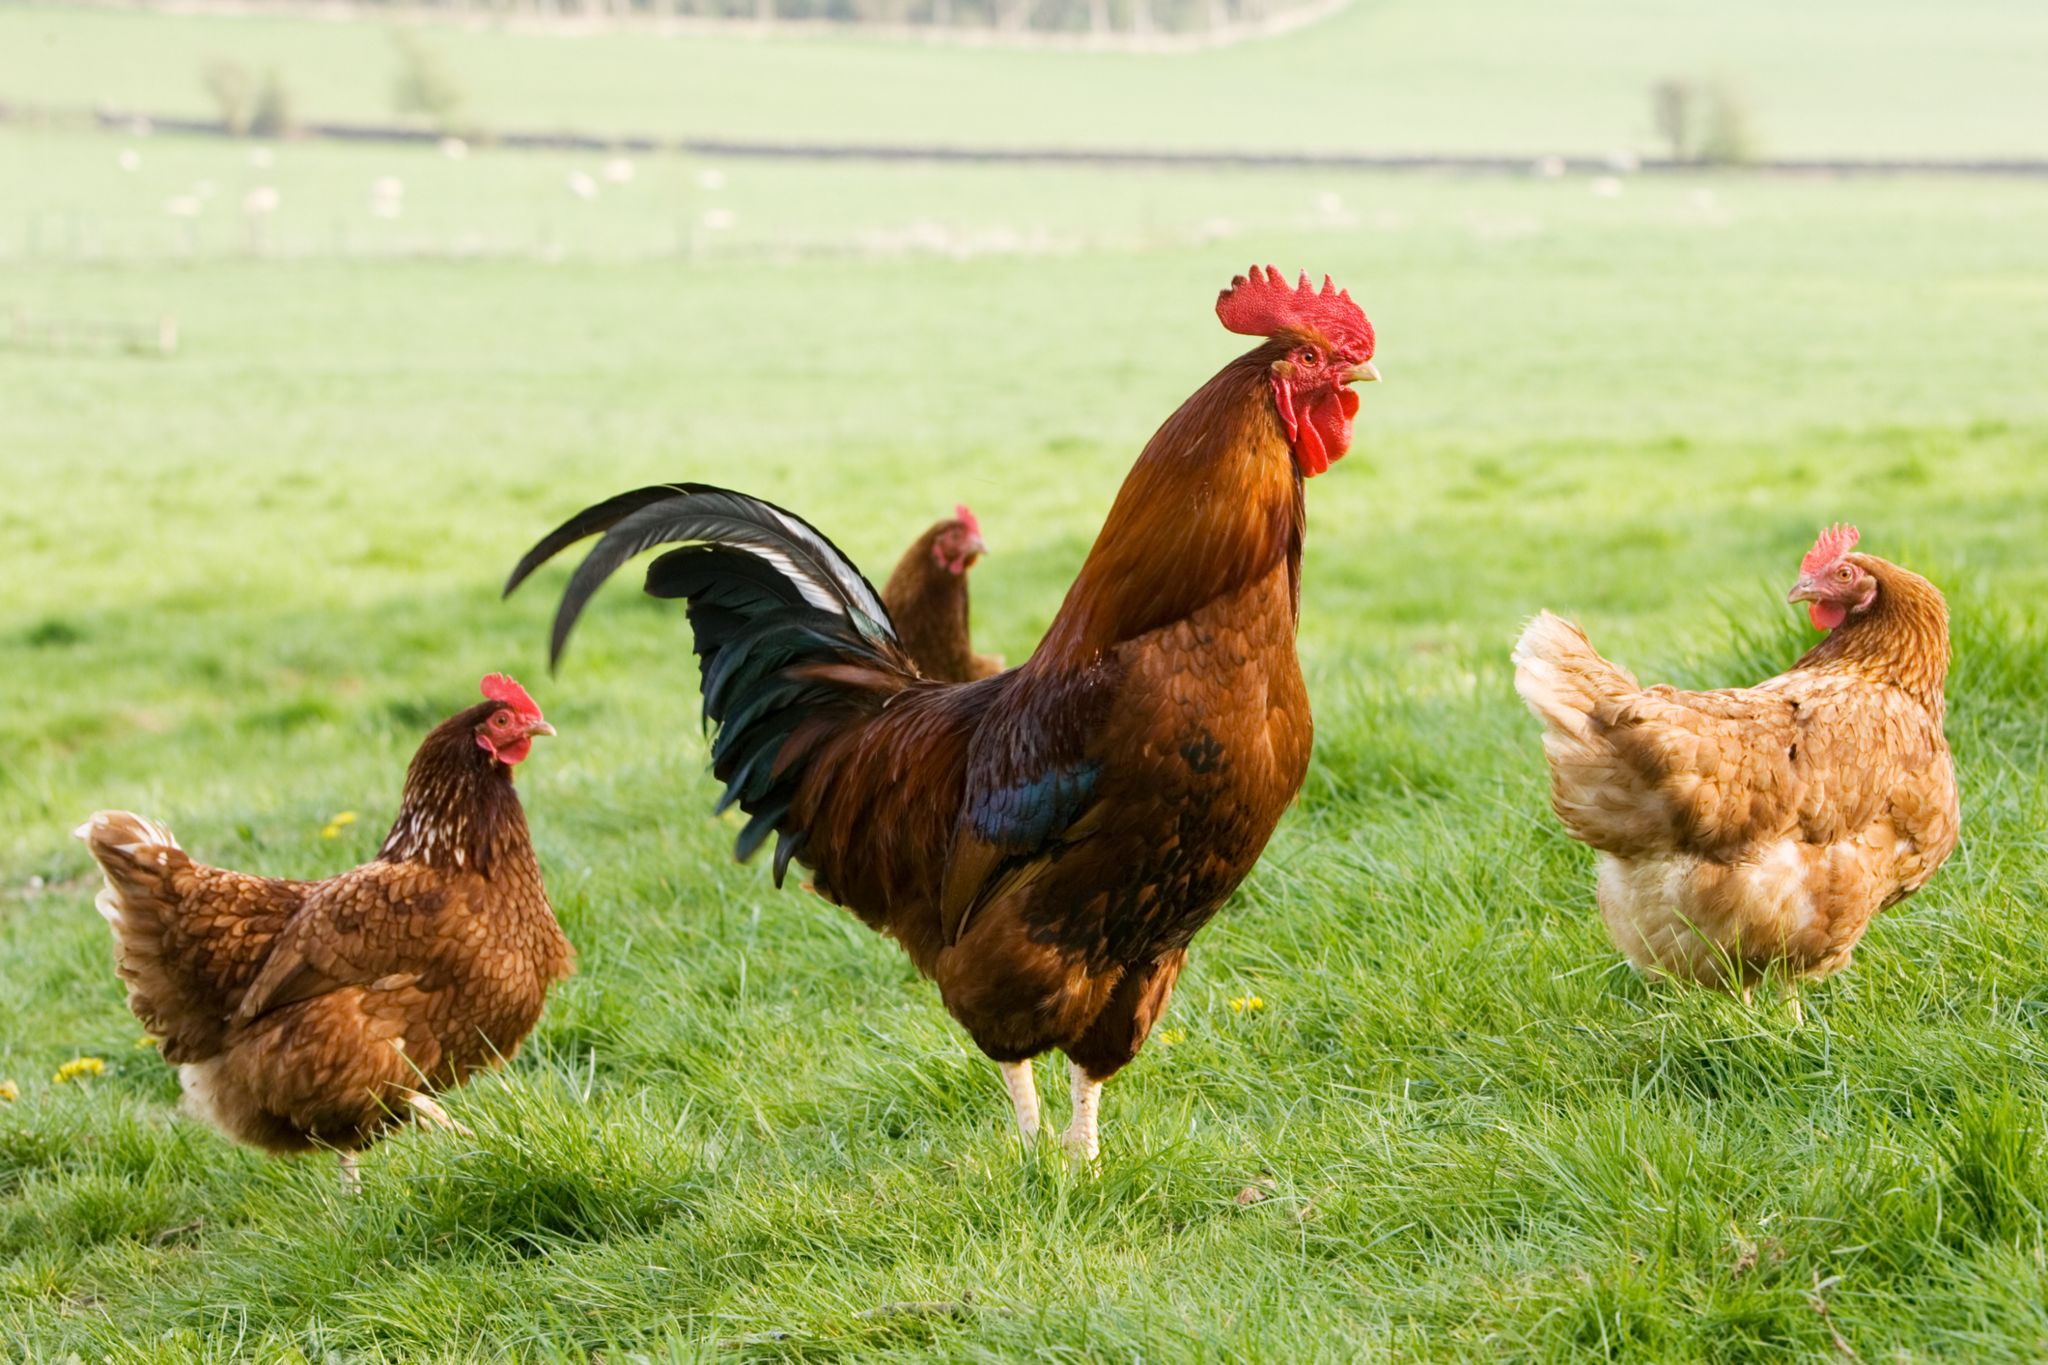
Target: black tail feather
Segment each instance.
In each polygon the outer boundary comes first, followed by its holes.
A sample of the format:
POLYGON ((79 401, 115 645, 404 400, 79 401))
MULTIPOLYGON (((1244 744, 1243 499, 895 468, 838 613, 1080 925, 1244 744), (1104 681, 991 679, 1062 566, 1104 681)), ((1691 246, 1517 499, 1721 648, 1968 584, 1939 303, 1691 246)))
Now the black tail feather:
POLYGON ((644 588, 652 597, 685 599, 700 666, 704 722, 717 730, 712 749, 712 769, 725 787, 719 811, 736 804, 751 817, 736 839, 735 853, 744 862, 776 833, 774 872, 778 886, 805 842, 805 832, 786 825, 817 729, 799 754, 786 752, 800 725, 825 713, 841 713, 850 721, 879 709, 892 688, 917 676, 896 644, 894 628, 874 588, 828 539, 794 514, 742 494, 704 485, 678 484, 634 490, 585 509, 544 538, 523 557, 506 586, 507 595, 561 550, 596 533, 603 536, 572 575, 555 616, 550 649, 551 664, 558 663, 570 631, 597 589, 630 558, 657 545, 684 543, 651 563, 644 588), (866 686, 818 673, 818 665, 853 665, 880 685, 866 686))

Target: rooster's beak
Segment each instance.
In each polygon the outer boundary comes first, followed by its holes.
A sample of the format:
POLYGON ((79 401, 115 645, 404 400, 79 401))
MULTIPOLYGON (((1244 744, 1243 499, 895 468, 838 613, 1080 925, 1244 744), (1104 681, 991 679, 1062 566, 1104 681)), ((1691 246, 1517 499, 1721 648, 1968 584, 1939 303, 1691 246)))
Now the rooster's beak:
POLYGON ((526 732, 528 736, 547 736, 552 737, 557 734, 556 728, 544 720, 535 720, 529 726, 526 732))
POLYGON ((1344 382, 1348 383, 1369 382, 1378 382, 1381 378, 1380 372, 1372 362, 1368 361, 1353 368, 1346 376, 1344 382))

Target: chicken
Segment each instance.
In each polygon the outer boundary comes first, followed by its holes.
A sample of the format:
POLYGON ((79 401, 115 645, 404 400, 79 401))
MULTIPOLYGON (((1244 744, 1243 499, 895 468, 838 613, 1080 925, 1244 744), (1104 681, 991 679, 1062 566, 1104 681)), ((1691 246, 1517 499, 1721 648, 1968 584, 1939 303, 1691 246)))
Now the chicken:
POLYGON ((159 1040, 162 1057, 178 1066, 187 1110, 237 1140, 276 1153, 331 1147, 340 1155, 345 1184, 355 1185, 354 1154, 404 1117, 439 1127, 454 1126, 433 1095, 512 1055, 536 1022, 550 984, 572 971, 573 953, 550 909, 512 776, 536 737, 555 733, 526 691, 503 674, 483 679, 484 703, 463 710, 431 732, 411 761, 397 817, 375 861, 315 883, 264 878, 195 863, 162 824, 127 812, 99 812, 77 830, 106 874, 96 905, 111 927, 130 1009, 159 1040))
POLYGON ((1597 902, 1611 939, 1643 973, 1748 991, 1768 973, 1784 978, 1798 1016, 1797 983, 1842 969, 1873 916, 1925 885, 1958 842, 1959 808, 1952 762, 1943 731, 1949 647, 1946 602, 1926 579, 1874 556, 1852 552, 1859 536, 1852 526, 1824 531, 1803 561, 1789 601, 1809 603, 1810 620, 1828 635, 1784 673, 1755 687, 1704 692, 1639 687, 1632 676, 1601 658, 1578 628, 1546 612, 1529 624, 1514 651, 1517 690, 1544 724, 1554 809, 1572 837, 1598 851, 1597 902))
POLYGON ((776 834, 775 877, 800 858, 818 892, 897 941, 980 1049, 1000 1066, 1019 1129, 1029 1141, 1040 1125, 1030 1059, 1055 1048, 1068 1057, 1074 1111, 1063 1142, 1077 1160, 1096 1157, 1101 1086, 1135 1057, 1164 1008, 1191 940, 1250 871, 1303 780, 1312 743, 1309 703, 1295 651, 1304 520, 1304 482, 1347 451, 1358 400, 1351 383, 1375 379, 1373 329, 1348 294, 1254 269, 1217 299, 1227 329, 1263 339, 1183 403, 1146 445, 1045 638, 1024 665, 976 682, 943 685, 919 678, 884 605, 858 570, 809 524, 779 508, 727 490, 684 484, 628 492, 578 514, 535 546, 513 572, 508 593, 542 563, 587 535, 606 533, 570 580, 554 621, 554 656, 595 590, 628 559, 654 545, 685 542, 649 566, 646 591, 687 601, 722 800, 750 814, 735 847, 744 860, 776 834))
POLYGON ((965 504, 957 506, 953 517, 936 522, 908 548, 881 593, 901 646, 924 677, 937 681, 966 682, 1000 673, 1004 665, 1000 657, 974 653, 970 640, 967 572, 987 549, 977 518, 965 504))

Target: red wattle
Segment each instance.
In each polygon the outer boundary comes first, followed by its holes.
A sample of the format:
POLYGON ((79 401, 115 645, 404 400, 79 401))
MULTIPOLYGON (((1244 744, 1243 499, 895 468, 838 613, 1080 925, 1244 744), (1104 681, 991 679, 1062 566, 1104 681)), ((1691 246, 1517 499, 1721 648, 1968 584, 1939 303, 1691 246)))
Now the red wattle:
POLYGON ((1303 477, 1320 475, 1347 452, 1352 436, 1352 420, 1359 408, 1359 396, 1348 387, 1326 390, 1301 404, 1289 381, 1276 375, 1272 381, 1275 403, 1303 477))
POLYGON ((1312 431, 1317 437, 1320 468, 1312 470, 1304 469, 1305 474, 1320 473, 1346 454, 1352 437, 1352 418, 1357 409, 1357 395, 1348 389, 1339 389, 1320 396, 1312 403, 1303 426, 1304 435, 1312 431))
POLYGON ((1313 477, 1327 470, 1331 462, 1317 424, 1313 419, 1300 424, 1293 447, 1298 466, 1304 478, 1313 477))
POLYGON ((1814 601, 1809 604, 1809 618, 1815 628, 1822 631, 1831 631, 1842 625, 1848 613, 1846 607, 1838 603, 1822 601, 1814 601))

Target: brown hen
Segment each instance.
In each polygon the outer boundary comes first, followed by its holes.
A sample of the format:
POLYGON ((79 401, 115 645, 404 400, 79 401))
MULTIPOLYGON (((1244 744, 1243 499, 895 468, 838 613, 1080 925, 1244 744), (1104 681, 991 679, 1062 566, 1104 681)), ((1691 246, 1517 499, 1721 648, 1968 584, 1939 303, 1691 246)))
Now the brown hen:
POLYGON ((882 597, 902 648, 923 676, 934 681, 967 682, 994 675, 1005 667, 1002 657, 975 653, 971 644, 967 574, 987 548, 976 516, 962 503, 952 516, 932 525, 906 550, 883 589, 882 597))
POLYGON ((431 1096, 512 1055, 537 1021, 549 986, 572 970, 573 954, 549 907, 512 776, 535 736, 555 733, 522 688, 500 674, 484 679, 486 701, 454 716, 430 733, 410 764, 398 815, 375 861, 321 882, 269 879, 193 862, 164 825, 127 812, 100 812, 78 829, 107 877, 96 903, 112 931, 130 1009, 160 1041, 164 1060, 178 1065, 187 1110, 237 1140, 276 1153, 335 1148, 353 1185, 353 1154, 408 1116, 434 1126, 454 1126, 431 1096))
POLYGON ((1514 651, 1517 690, 1544 723, 1554 809, 1573 837, 1599 851, 1596 893, 1603 920, 1616 946, 1642 972, 1744 990, 1775 969, 1795 984, 1843 968, 1873 916, 1925 885, 1958 842, 1959 806, 1950 753, 1943 732, 1949 641, 1945 600, 1928 580, 1875 556, 1853 553, 1855 529, 1836 526, 1807 554, 1789 600, 1808 602, 1813 623, 1830 634, 1785 672, 1755 687, 1704 692, 1648 687, 1601 657, 1578 628, 1546 612, 1529 625, 1514 651))

